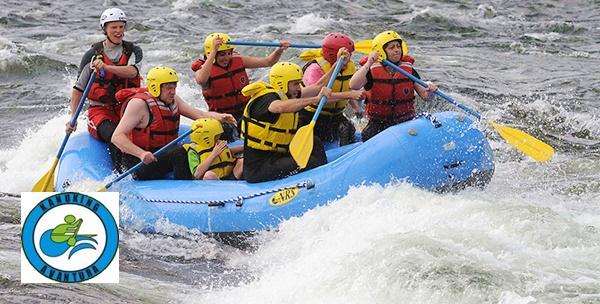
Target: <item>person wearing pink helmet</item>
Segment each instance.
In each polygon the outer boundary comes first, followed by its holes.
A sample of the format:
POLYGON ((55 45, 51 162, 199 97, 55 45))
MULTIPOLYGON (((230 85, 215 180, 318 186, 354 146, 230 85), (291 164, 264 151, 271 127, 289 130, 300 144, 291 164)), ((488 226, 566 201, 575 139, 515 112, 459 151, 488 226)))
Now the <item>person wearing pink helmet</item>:
MULTIPOLYGON (((316 122, 314 130, 315 134, 322 140, 331 142, 338 141, 340 145, 346 145, 354 142, 355 127, 344 115, 344 110, 349 103, 357 117, 362 115, 361 110, 357 103, 362 97, 361 91, 352 91, 349 85, 349 81, 355 71, 355 66, 349 56, 344 59, 342 70, 337 76, 332 88, 332 92, 339 92, 345 95, 345 98, 333 103, 329 103, 324 106, 316 122)), ((328 71, 332 68, 336 61, 338 52, 341 48, 345 48, 351 54, 354 50, 354 42, 350 37, 342 33, 330 33, 323 40, 321 51, 321 57, 317 57, 305 64, 303 70, 304 72, 303 81, 305 85, 311 85, 315 83, 328 71)), ((309 105, 300 112, 300 119, 302 125, 308 124, 312 119, 318 105, 309 105)))

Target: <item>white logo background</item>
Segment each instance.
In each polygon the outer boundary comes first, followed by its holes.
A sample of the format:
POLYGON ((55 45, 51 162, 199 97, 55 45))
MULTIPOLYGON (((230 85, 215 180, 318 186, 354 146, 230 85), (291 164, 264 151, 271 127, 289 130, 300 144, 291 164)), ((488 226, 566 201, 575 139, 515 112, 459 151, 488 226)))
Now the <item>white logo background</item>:
MULTIPOLYGON (((40 257, 49 265, 58 269, 69 271, 79 270, 91 265, 103 252, 106 242, 106 236, 102 221, 93 211, 85 207, 72 204, 62 204, 45 212, 36 226, 34 234, 35 246, 40 257), (94 245, 95 249, 84 249, 76 252, 69 260, 68 256, 71 249, 57 257, 47 257, 40 249, 40 237, 46 231, 64 223, 64 217, 70 213, 78 219, 84 219, 78 234, 96 234, 95 238, 98 244, 90 241, 84 241, 94 245)), ((30 213, 41 201, 57 193, 29 192, 23 192, 21 196, 21 227, 30 213)), ((91 197, 102 203, 111 213, 118 227, 119 223, 119 194, 115 192, 93 192, 85 193, 81 193, 91 197)), ((21 248, 21 283, 59 283, 43 276, 30 264, 21 248)), ((83 283, 119 283, 119 252, 117 248, 116 255, 108 267, 98 275, 83 283)))

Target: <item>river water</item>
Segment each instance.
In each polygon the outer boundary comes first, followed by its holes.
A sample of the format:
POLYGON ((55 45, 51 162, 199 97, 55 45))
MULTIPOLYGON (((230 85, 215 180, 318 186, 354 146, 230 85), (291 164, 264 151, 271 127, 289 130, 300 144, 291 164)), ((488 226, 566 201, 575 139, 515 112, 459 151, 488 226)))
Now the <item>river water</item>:
MULTIPOLYGON (((600 303, 600 108, 598 104, 600 65, 600 6, 598 1, 369 1, 155 1, 3 1, 0 16, 0 147, 0 192, 17 195, 28 190, 50 167, 64 134, 68 101, 81 56, 91 44, 103 38, 97 21, 102 10, 117 5, 129 15, 127 39, 138 43, 145 52, 142 74, 158 63, 175 68, 182 77, 177 92, 195 106, 206 108, 190 69, 190 63, 202 54, 202 43, 208 32, 226 32, 239 41, 277 41, 284 38, 296 43, 318 43, 330 31, 343 31, 357 40, 369 39, 382 30, 396 30, 405 38, 422 78, 438 83, 444 92, 489 119, 526 131, 556 148, 554 159, 540 165, 514 149, 488 127, 481 125, 495 153, 497 171, 485 190, 470 189, 456 194, 434 194, 405 185, 365 186, 353 189, 343 198, 283 223, 278 232, 264 232, 250 239, 251 248, 232 247, 201 234, 164 222, 155 234, 143 234, 130 227, 121 227, 120 285, 20 285, 20 199, 0 196, 0 302, 15 303, 489 303, 600 303)), ((429 112, 457 109, 440 99, 419 106, 429 112)), ((262 56, 273 50, 259 47, 237 47, 242 54, 262 56)), ((299 49, 289 49, 282 58, 298 62, 299 49)), ((249 72, 253 80, 265 79, 267 68, 249 72)))

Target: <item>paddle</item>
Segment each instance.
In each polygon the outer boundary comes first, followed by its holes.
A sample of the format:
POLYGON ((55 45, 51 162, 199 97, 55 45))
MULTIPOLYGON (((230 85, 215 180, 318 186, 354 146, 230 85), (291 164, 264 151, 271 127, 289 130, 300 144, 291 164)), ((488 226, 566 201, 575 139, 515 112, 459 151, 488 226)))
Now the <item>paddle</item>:
MULTIPOLYGON (((100 187, 96 192, 101 192, 111 187, 115 183, 121 180, 140 168, 145 165, 141 160, 140 162, 120 175, 110 182, 100 187)), ((184 138, 192 133, 196 129, 191 129, 186 132, 156 151, 153 155, 157 157, 171 147, 184 138)))
MULTIPOLYGON (((552 147, 540 140, 520 130, 495 123, 492 120, 487 122, 510 144, 517 149, 539 162, 543 162, 551 158, 554 152, 552 147)), ((462 104, 459 103, 438 89, 434 93, 450 103, 456 106, 477 118, 481 122, 481 117, 478 113, 462 104)), ((427 83, 415 77, 411 74, 384 58, 381 63, 391 67, 413 81, 426 88, 428 87, 427 83)))
MULTIPOLYGON (((322 56, 320 48, 318 49, 310 50, 302 52, 299 56, 301 60, 306 62, 314 60, 322 56)), ((355 50, 361 53, 367 53, 371 52, 371 44, 372 40, 361 40, 363 41, 359 41, 354 44, 355 50)))
MULTIPOLYGON (((49 171, 43 176, 40 179, 32 188, 32 192, 54 192, 54 172, 57 166, 59 160, 63 152, 67 142, 72 132, 68 132, 65 136, 56 156, 54 161, 49 171)), ((88 82, 80 100, 77 108, 70 122, 71 128, 73 128, 82 109, 90 89, 94 81, 97 73, 93 71, 88 82)))
MULTIPOLYGON (((255 42, 235 41, 227 41, 226 44, 234 45, 255 46, 277 47, 281 47, 282 45, 281 43, 269 42, 255 42)), ((320 45, 304 44, 290 44, 289 48, 290 47, 295 48, 313 48, 317 49, 322 47, 320 45)))
MULTIPOLYGON (((312 120, 309 124, 298 129, 289 146, 291 155, 301 169, 306 167, 313 149, 313 138, 314 128, 317 119, 325 103, 327 96, 322 96, 317 109, 313 116, 312 120)), ((327 88, 331 89, 338 73, 339 73, 342 67, 342 62, 345 57, 340 57, 337 61, 336 66, 327 84, 327 88)))

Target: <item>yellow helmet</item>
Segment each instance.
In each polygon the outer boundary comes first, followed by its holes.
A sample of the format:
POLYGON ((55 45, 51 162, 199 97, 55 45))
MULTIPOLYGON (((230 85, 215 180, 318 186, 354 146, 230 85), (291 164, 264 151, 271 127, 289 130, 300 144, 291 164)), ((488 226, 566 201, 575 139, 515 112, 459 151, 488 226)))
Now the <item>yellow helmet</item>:
POLYGON ((378 34, 372 41, 372 50, 376 50, 379 54, 382 59, 388 59, 384 50, 384 45, 392 41, 396 40, 400 40, 403 55, 407 55, 408 51, 407 46, 405 42, 397 32, 393 31, 386 31, 378 34))
POLYGON ((230 36, 224 33, 210 33, 206 38, 204 42, 204 55, 208 57, 212 50, 213 40, 215 38, 219 37, 223 39, 224 43, 220 45, 217 51, 222 51, 231 49, 235 48, 231 45, 226 43, 231 40, 230 36))
POLYGON ((222 126, 220 122, 215 119, 210 119, 204 118, 202 119, 198 119, 193 122, 191 126, 194 131, 191 133, 190 137, 191 141, 197 145, 199 150, 211 149, 215 144, 215 137, 223 133, 224 131, 222 126))
POLYGON ((151 68, 147 74, 146 79, 147 86, 149 91, 152 96, 156 97, 160 96, 160 88, 162 84, 169 83, 178 82, 179 79, 176 71, 168 67, 159 66, 157 67, 151 68))
POLYGON ((269 77, 270 84, 277 90, 283 92, 285 95, 288 91, 288 82, 296 80, 302 80, 303 74, 301 67, 294 63, 290 62, 279 62, 272 66, 270 70, 269 77))

